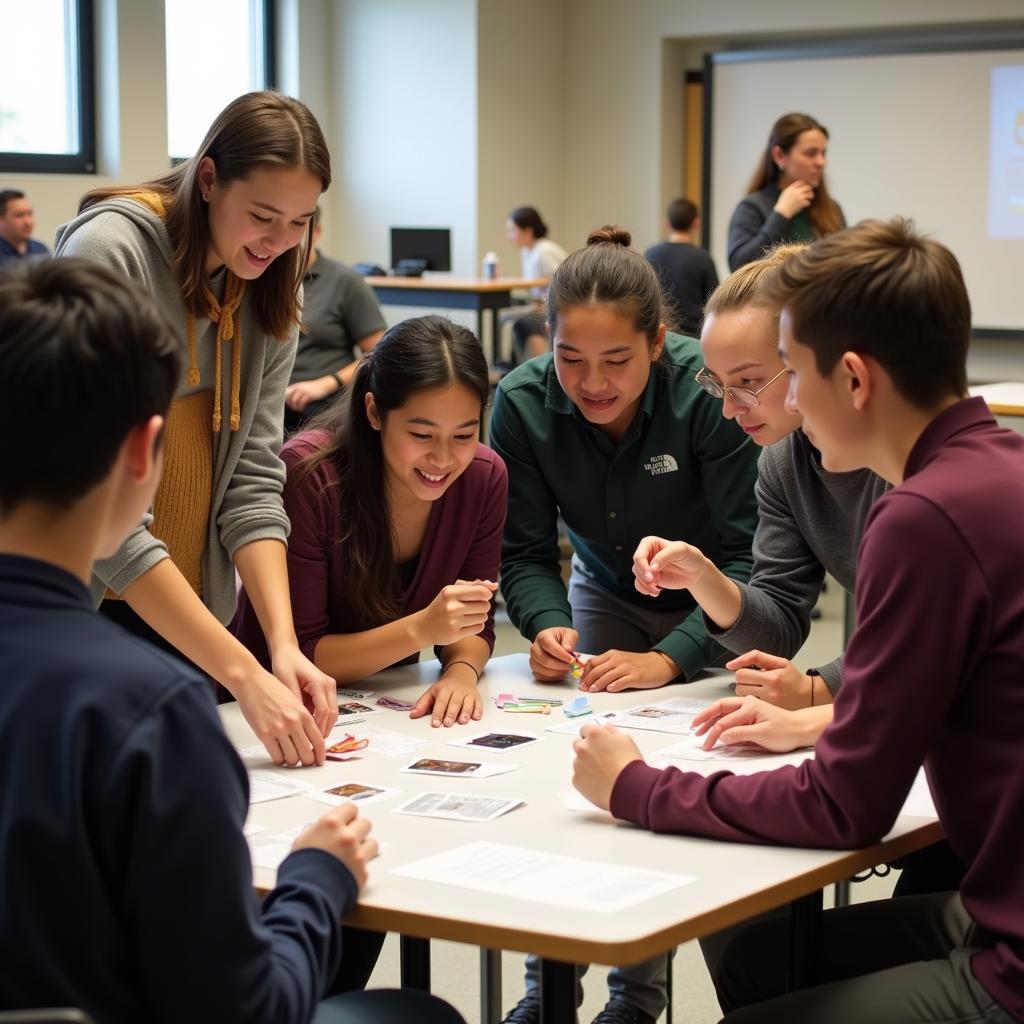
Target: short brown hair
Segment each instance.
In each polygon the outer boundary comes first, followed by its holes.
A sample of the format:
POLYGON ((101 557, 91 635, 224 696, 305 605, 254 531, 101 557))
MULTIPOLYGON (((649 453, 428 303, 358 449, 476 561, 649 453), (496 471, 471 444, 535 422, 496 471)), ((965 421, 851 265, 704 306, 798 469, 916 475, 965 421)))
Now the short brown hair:
MULTIPOLYGON (((174 246, 174 263, 183 301, 194 317, 209 317, 205 295, 211 288, 206 266, 210 236, 207 205, 201 201, 196 179, 202 157, 212 158, 220 184, 246 179, 256 167, 305 168, 320 179, 322 192, 327 190, 331 180, 330 156, 322 132, 312 112, 300 101, 272 91, 249 92, 233 100, 215 119, 195 155, 167 173, 140 186, 110 186, 92 190, 81 199, 80 212, 111 197, 129 195, 145 188, 156 192, 165 203, 167 231, 174 246)), ((275 339, 284 340, 299 321, 298 291, 305 274, 307 254, 313 231, 309 223, 304 244, 281 254, 249 288, 250 301, 261 329, 275 339)))
POLYGON ((916 232, 912 221, 898 217, 888 221, 868 220, 819 240, 778 268, 769 289, 791 318, 794 339, 813 350, 818 372, 827 377, 847 350, 871 356, 887 371, 900 394, 914 405, 925 409, 952 395, 963 397, 967 391, 966 361, 971 325, 970 304, 958 261, 947 247, 916 232))

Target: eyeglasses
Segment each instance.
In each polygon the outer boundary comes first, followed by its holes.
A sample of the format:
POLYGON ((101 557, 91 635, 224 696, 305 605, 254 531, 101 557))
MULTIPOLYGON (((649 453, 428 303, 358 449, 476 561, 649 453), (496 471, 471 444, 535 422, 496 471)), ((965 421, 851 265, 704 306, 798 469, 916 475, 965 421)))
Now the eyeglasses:
POLYGON ((759 395, 768 387, 788 371, 785 367, 769 381, 756 391, 747 388, 739 387, 723 386, 704 366, 695 376, 695 381, 707 392, 716 398, 723 399, 727 393, 737 405, 750 409, 760 406, 759 395))

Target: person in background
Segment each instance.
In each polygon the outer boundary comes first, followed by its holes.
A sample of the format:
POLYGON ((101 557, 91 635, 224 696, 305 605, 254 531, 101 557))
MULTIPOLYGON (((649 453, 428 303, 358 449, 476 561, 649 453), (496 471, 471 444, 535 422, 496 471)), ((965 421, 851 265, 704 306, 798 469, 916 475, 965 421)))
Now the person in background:
MULTIPOLYGON (((506 236, 520 248, 522 278, 527 279, 550 278, 566 256, 565 250, 557 243, 547 237, 548 228, 537 210, 529 205, 512 209, 506 221, 506 236)), ((530 289, 531 311, 515 320, 513 328, 515 364, 549 351, 550 345, 545 326, 544 302, 547 292, 547 286, 537 286, 530 289)))
POLYGON ((344 388, 351 380, 357 365, 356 348, 360 358, 372 349, 386 329, 386 323, 374 293, 360 274, 344 263, 323 255, 318 247, 322 235, 321 210, 318 205, 312 221, 312 244, 308 250, 301 325, 297 352, 288 387, 285 392, 285 429, 292 432, 325 408, 333 395, 344 388))
POLYGON ((649 247, 644 254, 657 272, 670 307, 674 308, 681 333, 696 337, 700 332, 704 303, 718 285, 718 276, 712 257, 694 241, 699 235, 701 221, 697 205, 688 198, 676 198, 667 206, 666 219, 669 235, 668 240, 649 247))
POLYGON ((35 226, 33 209, 23 191, 13 189, 0 190, 0 265, 27 257, 48 256, 50 251, 46 245, 31 237, 35 226))
POLYGON ((26 263, 0 273, 0 429, 9 438, 33 423, 32 443, 11 446, 0 479, 0 775, 0 1002, 4 1010, 70 1005, 107 1024, 165 1021, 260 1024, 403 1024, 411 1020, 449 1024, 460 1019, 451 1008, 424 994, 398 991, 360 992, 320 1001, 348 943, 339 919, 351 909, 378 849, 369 824, 351 803, 329 810, 302 831, 278 869, 277 884, 261 905, 254 896, 250 853, 242 831, 249 808, 247 773, 222 729, 207 680, 180 661, 95 613, 88 588, 94 562, 115 552, 149 507, 162 473, 166 417, 180 378, 184 344, 145 288, 96 263, 70 258, 26 263))
POLYGON ((288 588, 286 545, 289 527, 281 496, 285 473, 278 454, 282 440, 284 394, 293 361, 301 311, 299 298, 313 213, 331 175, 328 150, 318 123, 304 103, 266 90, 239 96, 219 114, 193 157, 145 185, 100 187, 84 196, 78 216, 59 230, 56 254, 88 257, 142 283, 157 299, 186 344, 188 361, 168 416, 165 471, 151 511, 116 554, 97 563, 93 590, 103 612, 130 630, 190 660, 235 696, 249 724, 277 763, 323 763, 324 739, 337 717, 336 683, 301 654, 295 634, 288 588), (225 629, 236 609, 236 569, 258 612, 272 648, 272 675, 225 629))
POLYGON ((748 186, 747 195, 738 205, 730 221, 727 246, 729 267, 731 271, 760 257, 766 250, 782 242, 809 242, 846 227, 843 212, 829 192, 824 175, 829 137, 827 129, 808 114, 789 113, 778 119, 772 127, 766 150, 748 186))

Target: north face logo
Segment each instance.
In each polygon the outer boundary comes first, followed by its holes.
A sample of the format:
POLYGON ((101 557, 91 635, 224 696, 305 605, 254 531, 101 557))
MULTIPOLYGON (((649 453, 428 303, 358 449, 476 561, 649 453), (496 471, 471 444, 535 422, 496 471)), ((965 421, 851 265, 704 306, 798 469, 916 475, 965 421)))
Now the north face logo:
POLYGON ((678 470, 678 465, 674 457, 668 454, 653 456, 649 462, 644 462, 643 467, 652 475, 658 475, 673 472, 678 470))

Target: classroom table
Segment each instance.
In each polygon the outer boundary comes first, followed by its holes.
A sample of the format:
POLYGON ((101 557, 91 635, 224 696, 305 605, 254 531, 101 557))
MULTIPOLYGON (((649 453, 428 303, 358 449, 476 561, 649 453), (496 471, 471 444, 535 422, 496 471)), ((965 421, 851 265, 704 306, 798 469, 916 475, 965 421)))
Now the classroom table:
POLYGON ((477 338, 484 344, 484 313, 490 314, 491 342, 487 352, 489 364, 493 365, 496 359, 505 357, 505 353, 501 352, 497 318, 498 311, 512 305, 512 292, 547 286, 547 278, 532 279, 499 277, 495 279, 457 278, 440 275, 423 277, 369 276, 364 279, 374 290, 379 302, 384 305, 427 307, 449 310, 471 310, 477 313, 477 338))
MULTIPOLYGON (((579 694, 570 676, 564 684, 546 685, 533 681, 525 653, 493 658, 479 684, 486 704, 481 722, 433 730, 429 718, 411 721, 406 712, 383 710, 363 722, 427 740, 398 760, 380 753, 308 769, 272 769, 322 788, 345 781, 402 788, 402 796, 364 809, 384 849, 370 867, 370 881, 345 922, 365 928, 401 933, 402 983, 429 990, 429 938, 445 939, 481 946, 481 1020, 487 1024, 501 1016, 496 950, 531 952, 542 956, 543 1021, 573 1021, 573 963, 624 965, 647 959, 694 939, 787 903, 794 905, 794 984, 805 979, 820 914, 822 887, 879 864, 896 859, 941 839, 941 829, 927 800, 912 805, 919 813, 902 815, 888 836, 864 850, 844 851, 758 846, 654 834, 616 820, 602 810, 570 810, 562 795, 571 792, 572 735, 546 732, 548 725, 567 721, 558 708, 549 715, 505 714, 492 699, 501 692, 570 699, 579 694), (524 893, 516 899, 393 875, 390 869, 480 839, 543 851, 694 876, 697 881, 613 915, 596 908, 551 910, 524 893), (430 791, 521 797, 525 804, 488 823, 474 823, 409 817, 391 812, 407 798, 430 791), (520 769, 485 780, 402 775, 399 768, 419 757, 516 763, 520 769), (450 740, 482 730, 531 732, 545 739, 521 750, 495 754, 448 745, 450 740)), ((651 691, 588 695, 597 713, 682 696, 712 699, 730 694, 732 674, 712 673, 702 680, 651 691)), ((252 805, 249 821, 269 833, 287 830, 319 816, 327 808, 305 796, 252 805)), ((438 677, 437 661, 379 673, 362 685, 377 691, 367 704, 384 694, 412 701, 438 677)), ((250 747, 256 740, 234 703, 220 709, 226 731, 236 747, 250 747)), ((733 771, 753 772, 800 760, 805 754, 759 756, 728 765, 733 771)), ((646 757, 678 741, 679 736, 630 730, 646 757)), ((669 763, 707 774, 722 768, 722 764, 673 760, 669 763)), ((271 888, 275 874, 257 867, 253 877, 258 888, 271 888)), ((260 765, 249 758, 248 767, 273 767, 268 758, 260 765)))

